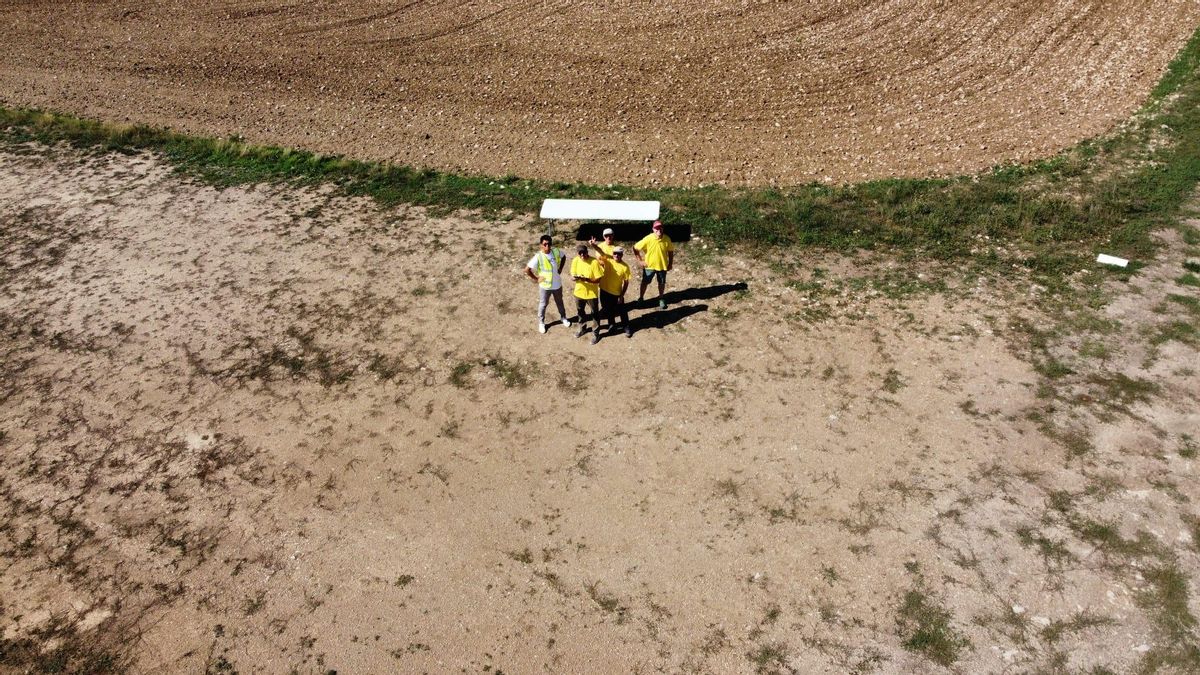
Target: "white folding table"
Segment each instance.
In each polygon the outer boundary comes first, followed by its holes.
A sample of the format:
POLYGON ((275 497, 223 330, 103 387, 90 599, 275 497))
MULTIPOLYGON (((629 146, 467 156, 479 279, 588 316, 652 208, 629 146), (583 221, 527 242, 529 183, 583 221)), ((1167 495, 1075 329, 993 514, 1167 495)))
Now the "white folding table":
POLYGON ((547 234, 553 235, 553 220, 649 221, 659 219, 661 205, 659 201, 601 200, 573 199, 545 199, 541 208, 540 217, 549 221, 547 234))

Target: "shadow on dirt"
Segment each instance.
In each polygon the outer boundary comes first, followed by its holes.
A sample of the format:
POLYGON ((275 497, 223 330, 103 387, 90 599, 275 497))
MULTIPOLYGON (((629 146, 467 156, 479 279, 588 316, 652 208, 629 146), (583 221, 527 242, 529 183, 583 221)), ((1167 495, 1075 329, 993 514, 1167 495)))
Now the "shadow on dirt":
POLYGON ((708 310, 708 304, 672 306, 684 301, 709 300, 733 292, 748 290, 745 282, 730 284, 721 284, 705 287, 683 289, 664 293, 663 299, 670 308, 665 310, 655 310, 658 301, 655 295, 655 286, 653 282, 648 288, 646 298, 640 302, 635 300, 628 303, 628 310, 630 314, 630 328, 635 332, 651 328, 663 328, 687 317, 708 310))
MULTIPOLYGON (((598 241, 603 241, 602 234, 604 229, 612 228, 615 241, 629 248, 636 242, 652 232, 651 227, 651 221, 621 222, 590 221, 580 224, 575 236, 576 242, 585 242, 593 236, 598 241)), ((690 241, 692 237, 692 225, 685 223, 664 223, 664 234, 670 238, 674 243, 685 243, 690 241)))
MULTIPOLYGON (((712 286, 669 291, 664 294, 663 299, 669 305, 689 300, 710 300, 728 293, 748 290, 748 285, 744 282, 729 284, 721 284, 712 286)), ((645 308, 652 306, 656 301, 655 297, 656 289, 655 282, 652 281, 646 292, 645 308)))
POLYGON ((682 306, 660 311, 651 311, 630 317, 630 327, 635 334, 640 331, 651 328, 662 328, 675 323, 687 317, 707 310, 708 306, 704 304, 682 306))

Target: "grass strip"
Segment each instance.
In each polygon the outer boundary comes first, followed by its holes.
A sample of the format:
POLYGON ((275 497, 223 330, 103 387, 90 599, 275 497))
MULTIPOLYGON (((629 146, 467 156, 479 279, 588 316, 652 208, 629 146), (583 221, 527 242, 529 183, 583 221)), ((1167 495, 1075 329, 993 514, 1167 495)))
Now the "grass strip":
POLYGON ((536 212, 544 198, 661 199, 668 219, 688 224, 717 243, 821 247, 836 250, 889 248, 945 260, 969 258, 1000 261, 1016 245, 1021 260, 1036 272, 1051 274, 1078 269, 1095 250, 1144 259, 1154 253, 1150 233, 1176 215, 1200 177, 1200 34, 1198 30, 1172 63, 1135 120, 1105 138, 1086 141, 1054 157, 1025 165, 1006 165, 978 175, 952 178, 890 179, 838 186, 814 184, 785 188, 681 188, 606 186, 455 174, 247 143, 236 137, 221 139, 199 137, 141 125, 115 125, 53 112, 0 107, 0 138, 10 143, 36 141, 106 152, 153 151, 182 171, 219 187, 273 181, 304 183, 333 182, 349 195, 373 197, 382 206, 405 203, 446 210, 475 209, 488 215, 536 212))

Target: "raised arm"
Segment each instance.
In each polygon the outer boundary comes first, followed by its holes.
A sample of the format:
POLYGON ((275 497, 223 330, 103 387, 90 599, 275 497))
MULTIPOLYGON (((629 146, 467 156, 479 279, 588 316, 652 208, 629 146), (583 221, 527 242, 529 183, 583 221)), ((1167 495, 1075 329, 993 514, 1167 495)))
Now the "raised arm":
POLYGON ((612 259, 611 255, 596 243, 594 236, 590 241, 590 245, 597 253, 599 258, 606 261, 612 259))

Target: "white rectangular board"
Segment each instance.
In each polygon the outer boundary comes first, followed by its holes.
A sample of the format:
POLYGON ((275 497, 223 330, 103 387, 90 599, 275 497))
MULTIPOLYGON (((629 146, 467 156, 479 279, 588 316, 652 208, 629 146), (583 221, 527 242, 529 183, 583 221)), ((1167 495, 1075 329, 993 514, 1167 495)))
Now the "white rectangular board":
POLYGON ((1105 254, 1099 254, 1097 257, 1096 262, 1103 264, 1118 266, 1123 268, 1127 266, 1129 261, 1125 259, 1105 254))
POLYGON ((652 201, 560 199, 545 199, 541 208, 540 217, 546 219, 602 220, 623 221, 652 221, 658 219, 660 212, 660 201, 652 201))

